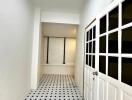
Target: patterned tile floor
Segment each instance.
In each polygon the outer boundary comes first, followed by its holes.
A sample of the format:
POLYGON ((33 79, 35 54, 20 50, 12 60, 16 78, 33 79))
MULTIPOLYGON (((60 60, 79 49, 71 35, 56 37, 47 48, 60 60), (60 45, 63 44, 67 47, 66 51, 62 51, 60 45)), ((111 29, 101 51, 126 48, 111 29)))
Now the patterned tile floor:
POLYGON ((82 95, 81 97, 80 91, 76 84, 75 85, 75 81, 74 81, 72 76, 70 75, 62 75, 50 74, 47 74, 43 75, 43 76, 39 86, 37 90, 32 90, 26 95, 25 100, 83 100, 82 95))

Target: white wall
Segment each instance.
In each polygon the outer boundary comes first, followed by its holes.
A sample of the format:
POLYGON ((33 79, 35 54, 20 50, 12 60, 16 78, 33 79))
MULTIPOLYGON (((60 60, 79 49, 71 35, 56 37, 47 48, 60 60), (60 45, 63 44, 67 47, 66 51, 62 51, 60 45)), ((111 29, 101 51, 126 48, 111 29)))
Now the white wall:
POLYGON ((84 38, 85 28, 95 17, 96 19, 96 15, 97 15, 110 4, 113 0, 86 0, 85 3, 84 7, 82 8, 82 12, 80 18, 80 23, 79 30, 77 36, 77 46, 76 59, 75 74, 75 78, 77 82, 81 89, 81 92, 83 92, 83 71, 84 63, 83 65, 84 61, 84 38))
POLYGON ((48 64, 46 63, 47 59, 47 37, 45 37, 44 40, 44 51, 41 52, 45 52, 43 53, 45 54, 40 56, 44 56, 43 62, 42 65, 43 74, 72 74, 73 76, 74 72, 75 59, 76 45, 76 39, 74 38, 66 38, 65 56, 65 64, 63 64, 63 60, 64 48, 64 38, 49 38, 49 45, 48 60, 48 64))
POLYGON ((30 71, 31 61, 32 43, 33 23, 33 9, 30 2, 27 0, 2 0, 0 4, 0 100, 22 100, 25 92, 30 89, 30 71))
POLYGON ((47 11, 42 11, 41 14, 41 22, 47 22, 54 23, 58 23, 73 24, 79 24, 80 22, 79 17, 80 19, 80 15, 77 13, 71 13, 57 12, 54 11, 54 12, 49 11, 51 12, 47 11))
POLYGON ((58 23, 60 24, 56 23, 43 23, 42 26, 43 28, 42 29, 44 36, 48 36, 63 37, 76 37, 77 29, 78 29, 78 25, 68 24, 62 24, 58 23))
POLYGON ((41 48, 40 50, 41 46, 41 38, 40 23, 40 9, 39 8, 35 8, 34 15, 35 16, 34 19, 34 25, 33 38, 33 42, 32 46, 33 44, 32 49, 32 58, 31 73, 31 89, 37 89, 38 83, 39 85, 40 71, 40 62, 39 64, 40 60, 40 57, 39 56, 40 52, 41 48))

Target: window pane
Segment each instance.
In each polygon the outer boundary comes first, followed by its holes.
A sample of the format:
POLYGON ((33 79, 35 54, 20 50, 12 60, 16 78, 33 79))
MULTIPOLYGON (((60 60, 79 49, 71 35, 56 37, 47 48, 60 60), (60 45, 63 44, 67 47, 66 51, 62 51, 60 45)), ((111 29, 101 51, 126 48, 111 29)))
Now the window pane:
POLYGON ((128 23, 132 22, 132 0, 125 0, 125 2, 123 2, 122 7, 122 23, 123 25, 128 23))
POLYGON ((93 53, 95 53, 95 41, 93 41, 93 53))
POLYGON ((88 55, 86 55, 86 65, 88 65, 88 55))
POLYGON ((122 31, 122 53, 132 53, 132 27, 128 27, 130 28, 124 29, 122 31))
POLYGON ((89 66, 91 66, 91 55, 89 55, 89 66))
POLYGON ((90 40, 92 40, 92 29, 90 29, 90 34, 89 32, 90 36, 90 40))
POLYGON ((132 86, 132 58, 122 58, 122 82, 126 83, 127 84, 132 86))
POLYGON ((87 39, 85 40, 89 41, 89 32, 87 32, 87 39))
POLYGON ((89 53, 91 53, 92 49, 92 42, 90 42, 89 45, 89 53))
POLYGON ((86 45, 86 53, 88 53, 88 42, 86 45))
POLYGON ((106 15, 100 19, 100 34, 107 32, 106 31, 106 15))
POLYGON ((114 29, 118 27, 118 7, 116 7, 116 8, 112 10, 109 14, 109 30, 110 30, 114 29))
POLYGON ((99 71, 102 73, 106 74, 106 57, 104 56, 99 56, 99 71))
POLYGON ((108 75, 116 79, 118 79, 118 58, 116 57, 108 57, 108 75))
POLYGON ((94 26, 93 29, 93 40, 96 36, 96 26, 94 26))
POLYGON ((108 45, 109 46, 108 51, 110 53, 118 53, 118 32, 113 33, 109 34, 108 40, 109 38, 108 45))
POLYGON ((92 67, 95 68, 95 56, 93 54, 93 56, 92 60, 93 58, 92 63, 92 67))
POLYGON ((100 50, 100 53, 106 53, 106 36, 102 36, 104 37, 100 37, 100 44, 99 42, 100 46, 99 48, 100 48, 99 52, 100 50))

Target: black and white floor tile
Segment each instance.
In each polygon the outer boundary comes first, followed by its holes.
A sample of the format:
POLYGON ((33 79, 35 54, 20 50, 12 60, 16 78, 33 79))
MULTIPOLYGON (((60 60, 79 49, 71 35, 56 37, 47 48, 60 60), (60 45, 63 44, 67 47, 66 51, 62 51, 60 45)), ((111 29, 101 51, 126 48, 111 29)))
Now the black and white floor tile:
POLYGON ((47 74, 43 75, 43 76, 39 86, 37 90, 32 90, 26 95, 25 100, 83 100, 82 95, 81 97, 80 91, 78 87, 73 79, 74 78, 70 75, 62 75, 50 74, 47 74))

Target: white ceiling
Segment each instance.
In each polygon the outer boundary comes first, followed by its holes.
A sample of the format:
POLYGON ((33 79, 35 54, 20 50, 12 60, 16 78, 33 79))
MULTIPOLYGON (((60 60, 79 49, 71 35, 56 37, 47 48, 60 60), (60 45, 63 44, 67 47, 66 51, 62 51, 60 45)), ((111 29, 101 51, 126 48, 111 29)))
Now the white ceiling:
POLYGON ((52 11, 67 12, 76 13, 80 13, 82 5, 83 5, 84 0, 34 0, 35 5, 40 6, 41 9, 47 11, 52 11))

